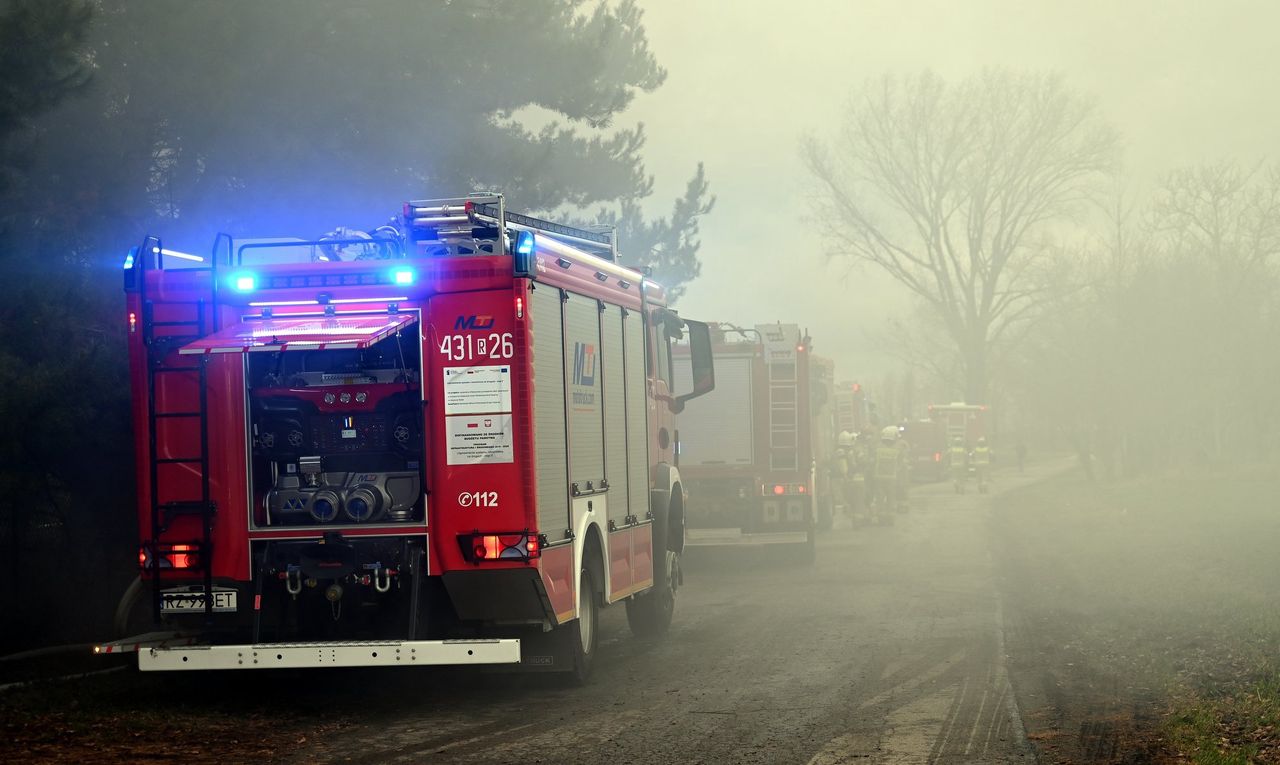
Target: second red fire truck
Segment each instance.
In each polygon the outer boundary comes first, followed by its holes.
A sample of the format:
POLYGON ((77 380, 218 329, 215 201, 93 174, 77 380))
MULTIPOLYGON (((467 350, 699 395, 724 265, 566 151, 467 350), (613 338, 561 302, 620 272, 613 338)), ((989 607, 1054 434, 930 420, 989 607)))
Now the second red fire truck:
POLYGON ((815 474, 815 425, 820 409, 814 405, 811 381, 813 361, 809 338, 794 324, 769 324, 747 329, 721 324, 712 327, 717 382, 715 391, 689 408, 680 421, 680 470, 691 499, 686 521, 689 545, 793 545, 812 557, 818 516, 815 474))
POLYGON ((124 263, 137 463, 140 587, 148 614, 167 631, 98 647, 100 652, 137 650, 142 670, 245 669, 281 667, 514 664, 586 675, 596 654, 598 609, 621 602, 636 633, 661 634, 671 622, 688 517, 684 483, 676 463, 677 412, 715 387, 708 328, 669 309, 661 286, 619 263, 613 233, 569 227, 510 212, 500 194, 408 202, 396 224, 367 233, 345 230, 317 240, 217 240, 210 258, 190 255, 149 237, 124 263), (685 339, 688 394, 673 394, 671 344, 685 339))

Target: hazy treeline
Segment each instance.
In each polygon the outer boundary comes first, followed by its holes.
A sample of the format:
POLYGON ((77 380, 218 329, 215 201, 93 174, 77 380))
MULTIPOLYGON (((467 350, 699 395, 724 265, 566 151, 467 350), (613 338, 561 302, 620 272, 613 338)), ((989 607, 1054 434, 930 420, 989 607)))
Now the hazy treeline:
POLYGON ((1091 465, 1097 459, 1108 474, 1259 455, 1277 446, 1280 404, 1272 389, 1280 371, 1269 341, 1278 331, 1276 253, 1280 246, 1280 165, 1227 162, 1200 167, 1171 168, 1154 188, 1126 189, 1121 136, 1087 95, 1073 91, 1060 76, 989 69, 954 83, 932 73, 876 78, 855 89, 835 135, 809 137, 801 154, 818 183, 820 207, 837 224, 828 230, 835 257, 883 270, 915 296, 915 311, 892 321, 887 339, 918 376, 886 381, 901 416, 918 415, 931 398, 994 404, 1003 425, 1017 432, 1065 437, 1091 465))
POLYGON ((206 253, 216 234, 319 237, 339 226, 373 228, 395 214, 404 200, 495 188, 507 193, 513 207, 618 223, 628 262, 649 267, 678 291, 698 273, 698 220, 713 204, 701 166, 663 219, 642 214, 653 185, 643 161, 644 127, 612 124, 637 94, 659 88, 666 74, 649 50, 640 12, 631 0, 602 5, 581 0, 497 0, 481 3, 424 3, 408 0, 359 5, 337 0, 231 0, 215 3, 177 3, 160 0, 0 0, 0 413, 7 435, 0 443, 0 559, 12 583, 0 598, 0 647, 72 633, 76 613, 92 623, 111 608, 133 570, 137 529, 132 507, 134 471, 128 413, 121 264, 127 249, 152 232, 176 249, 206 253))
POLYGON ((1280 366, 1273 344, 1280 333, 1280 286, 1276 272, 1280 240, 1280 166, 1265 164, 1222 163, 1170 171, 1152 192, 1140 195, 1117 190, 1100 200, 1091 241, 1069 251, 1072 270, 1064 275, 1052 307, 1008 361, 1006 390, 1021 416, 1070 435, 1078 449, 1094 454, 1107 474, 1121 474, 1200 463, 1247 460, 1268 455, 1280 445, 1280 401, 1275 392, 1280 366))

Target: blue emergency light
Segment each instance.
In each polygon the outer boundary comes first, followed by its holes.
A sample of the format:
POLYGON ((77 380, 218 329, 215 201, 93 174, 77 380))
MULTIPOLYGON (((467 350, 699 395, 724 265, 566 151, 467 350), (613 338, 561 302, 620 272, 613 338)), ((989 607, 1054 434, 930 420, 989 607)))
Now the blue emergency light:
POLYGON ((534 251, 535 243, 535 237, 532 231, 520 231, 517 236, 517 240, 515 250, 516 254, 523 256, 531 255, 534 251))
POLYGON ((404 286, 412 285, 415 281, 416 275, 412 269, 406 268, 398 268, 392 272, 392 280, 394 284, 404 286))
POLYGON ((250 273, 240 273, 232 276, 231 283, 234 289, 239 292, 246 293, 254 291, 257 286, 257 280, 255 275, 250 273))

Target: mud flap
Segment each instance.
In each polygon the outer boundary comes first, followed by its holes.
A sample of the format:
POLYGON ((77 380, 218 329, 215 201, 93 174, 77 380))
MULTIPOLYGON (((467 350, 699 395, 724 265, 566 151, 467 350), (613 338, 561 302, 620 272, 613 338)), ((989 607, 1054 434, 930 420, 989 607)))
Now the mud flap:
MULTIPOLYGON (((511 666, 504 668, 508 671, 531 672, 554 672, 561 673, 573 670, 575 657, 569 647, 569 642, 561 638, 558 630, 544 631, 531 631, 520 634, 521 644, 521 662, 519 666, 511 666)), ((574 624, 570 621, 558 629, 563 629, 574 624)))

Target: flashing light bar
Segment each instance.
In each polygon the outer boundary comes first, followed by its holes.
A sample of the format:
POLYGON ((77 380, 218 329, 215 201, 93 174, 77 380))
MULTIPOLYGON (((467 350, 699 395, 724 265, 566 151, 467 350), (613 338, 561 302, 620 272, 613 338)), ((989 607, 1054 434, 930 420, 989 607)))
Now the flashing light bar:
POLYGON ((256 276, 250 273, 241 273, 232 276, 230 281, 233 288, 239 292, 246 293, 254 291, 257 287, 257 280, 256 276))
POLYGON ((393 271, 391 277, 394 284, 401 286, 405 286, 412 285, 416 278, 416 274, 412 269, 406 268, 398 268, 393 271))
POLYGON ((347 304, 358 303, 381 302, 392 302, 405 301, 409 300, 409 296, 393 296, 389 297, 353 298, 334 299, 330 300, 328 304, 347 304))
MULTIPOLYGON (((327 304, 347 304, 358 303, 397 302, 410 300, 409 296, 393 296, 389 297, 353 298, 330 299, 327 304)), ((319 300, 311 300, 254 301, 247 304, 251 307, 309 306, 314 305, 320 305, 319 300)))
POLYGON ((157 247, 153 247, 152 253, 195 262, 204 262, 204 258, 200 256, 172 250, 165 248, 157 247))

